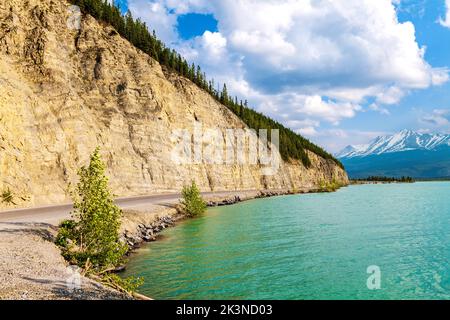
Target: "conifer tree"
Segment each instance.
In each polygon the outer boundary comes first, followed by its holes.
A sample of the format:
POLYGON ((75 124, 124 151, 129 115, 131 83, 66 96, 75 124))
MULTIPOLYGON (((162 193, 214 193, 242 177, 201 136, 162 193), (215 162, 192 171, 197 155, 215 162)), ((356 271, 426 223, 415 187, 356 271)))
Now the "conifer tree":
POLYGON ((224 103, 222 104, 227 104, 228 100, 228 92, 226 84, 224 84, 223 87, 220 98, 220 102, 224 103))

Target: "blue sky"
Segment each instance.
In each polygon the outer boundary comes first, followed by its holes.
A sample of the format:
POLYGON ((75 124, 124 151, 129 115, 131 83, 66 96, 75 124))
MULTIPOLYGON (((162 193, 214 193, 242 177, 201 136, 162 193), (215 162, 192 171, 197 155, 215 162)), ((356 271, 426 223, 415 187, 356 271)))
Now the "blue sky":
POLYGON ((433 132, 450 132, 450 83, 449 79, 450 55, 450 13, 447 17, 446 0, 362 0, 358 1, 268 0, 127 0, 121 0, 122 9, 129 8, 134 16, 139 16, 154 30, 163 41, 183 54, 187 59, 201 65, 208 75, 220 83, 226 82, 231 92, 249 101, 250 105, 276 119, 335 153, 348 144, 364 143, 377 135, 394 132, 405 128, 433 132))
POLYGON ((205 31, 216 32, 218 31, 217 25, 217 21, 212 14, 205 14, 190 13, 178 16, 177 21, 177 31, 181 39, 188 40, 203 35, 205 31))
POLYGON ((115 5, 120 8, 122 13, 126 13, 128 10, 128 4, 127 0, 113 0, 115 5))

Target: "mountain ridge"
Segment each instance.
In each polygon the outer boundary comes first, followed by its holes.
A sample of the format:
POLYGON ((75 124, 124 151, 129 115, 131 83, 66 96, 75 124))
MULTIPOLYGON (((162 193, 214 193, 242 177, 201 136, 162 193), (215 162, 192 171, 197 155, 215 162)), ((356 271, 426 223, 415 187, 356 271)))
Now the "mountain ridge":
POLYGON ((390 135, 380 136, 374 139, 367 144, 356 146, 348 146, 336 155, 343 163, 351 178, 365 178, 369 176, 385 176, 394 177, 409 176, 423 179, 450 177, 450 134, 440 133, 422 133, 406 129, 390 135))
POLYGON ((362 157, 373 155, 378 155, 386 153, 401 152, 415 150, 435 150, 441 147, 450 147, 450 134, 438 133, 423 133, 405 129, 391 135, 379 136, 372 140, 368 144, 358 145, 349 145, 335 155, 341 159, 345 158, 362 157))

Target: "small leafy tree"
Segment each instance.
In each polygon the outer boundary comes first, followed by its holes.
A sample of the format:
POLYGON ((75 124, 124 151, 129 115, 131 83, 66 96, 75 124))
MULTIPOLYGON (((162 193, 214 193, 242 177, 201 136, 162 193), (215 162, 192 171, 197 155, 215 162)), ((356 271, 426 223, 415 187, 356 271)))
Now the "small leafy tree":
POLYGON ((202 197, 198 188, 193 180, 190 186, 184 186, 182 192, 182 198, 181 203, 183 206, 186 213, 190 216, 196 216, 205 212, 206 208, 206 204, 202 197))
POLYGON ((99 149, 98 147, 91 156, 89 167, 82 167, 79 171, 80 180, 76 189, 77 195, 74 200, 74 215, 78 220, 78 231, 79 235, 78 242, 81 253, 90 258, 91 262, 100 266, 110 267, 119 264, 127 249, 125 244, 119 242, 119 237, 120 219, 122 215, 121 209, 115 205, 113 198, 108 186, 108 179, 105 175, 105 165, 100 158, 99 149))
POLYGON ((80 179, 73 193, 74 205, 73 220, 66 220, 60 226, 56 242, 62 249, 64 257, 71 262, 85 268, 86 273, 100 275, 102 280, 109 285, 113 282, 127 292, 133 291, 142 284, 143 278, 130 278, 124 279, 108 273, 124 262, 124 256, 128 249, 127 245, 119 240, 120 220, 123 212, 115 203, 111 192, 108 186, 108 179, 105 175, 105 165, 101 159, 99 147, 96 149, 90 158, 89 166, 81 168, 78 173, 80 179))
POLYGON ((108 186, 108 179, 105 175, 105 165, 102 161, 99 152, 98 147, 91 156, 89 166, 81 168, 78 173, 80 179, 73 193, 74 207, 73 220, 66 221, 61 224, 59 233, 57 239, 57 244, 67 249, 65 256, 70 260, 82 266, 83 266, 89 261, 95 269, 100 270, 110 268, 120 264, 127 249, 126 245, 119 240, 119 236, 120 220, 122 213, 121 209, 115 205, 113 198, 108 186))

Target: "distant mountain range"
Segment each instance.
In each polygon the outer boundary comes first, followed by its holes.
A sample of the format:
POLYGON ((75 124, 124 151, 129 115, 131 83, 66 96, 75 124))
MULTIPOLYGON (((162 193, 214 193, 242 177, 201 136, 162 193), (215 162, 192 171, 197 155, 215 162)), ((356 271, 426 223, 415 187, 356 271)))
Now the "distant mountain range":
POLYGON ((350 177, 355 178, 361 178, 373 175, 379 175, 397 177, 406 175, 418 178, 427 178, 450 177, 450 134, 446 134, 438 133, 434 134, 428 133, 421 133, 409 130, 403 130, 392 135, 380 136, 371 141, 370 143, 363 145, 348 146, 341 151, 336 155, 344 164, 350 177))

